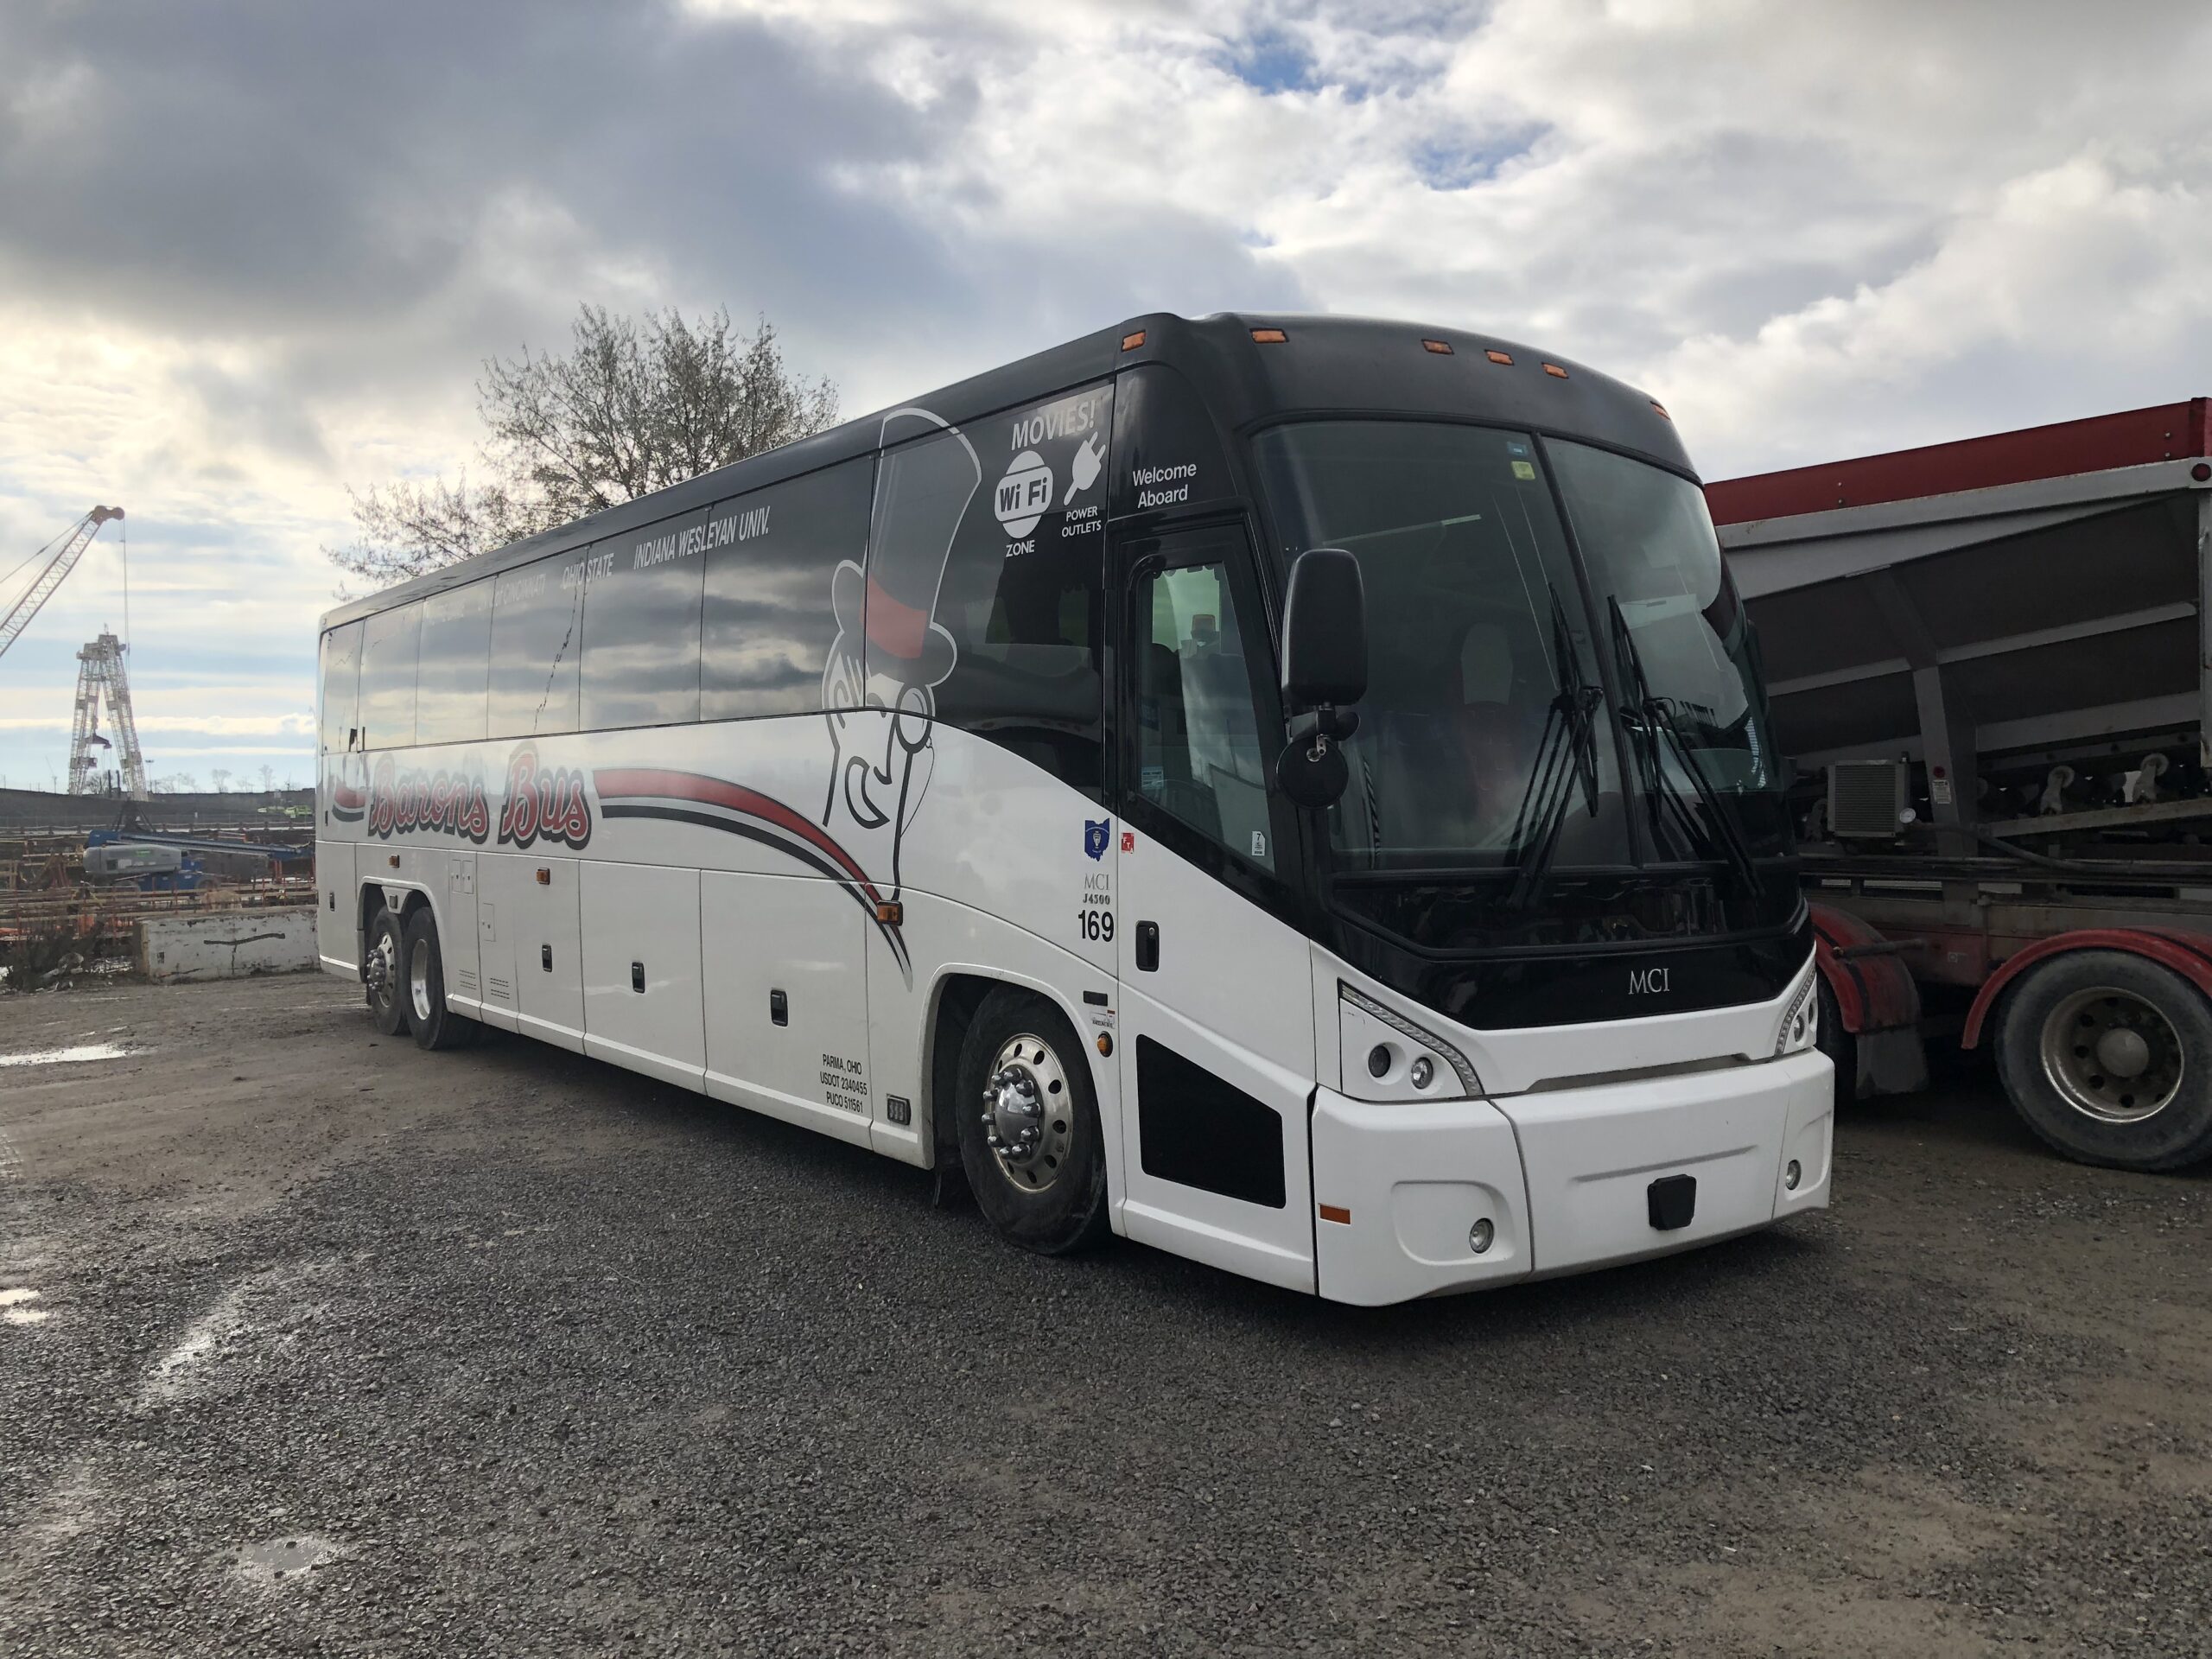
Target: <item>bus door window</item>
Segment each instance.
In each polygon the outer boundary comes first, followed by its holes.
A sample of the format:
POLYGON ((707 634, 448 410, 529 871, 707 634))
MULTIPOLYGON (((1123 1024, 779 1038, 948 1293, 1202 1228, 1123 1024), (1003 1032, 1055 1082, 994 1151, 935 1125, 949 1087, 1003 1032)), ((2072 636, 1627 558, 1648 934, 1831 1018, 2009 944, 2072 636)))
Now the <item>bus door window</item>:
POLYGON ((1270 872, 1276 868, 1267 791, 1268 758, 1260 736, 1258 704, 1252 678, 1253 645, 1264 655, 1264 642, 1249 633, 1224 564, 1216 563, 1150 573, 1141 579, 1136 615, 1150 621, 1135 658, 1138 793, 1194 830, 1270 872))

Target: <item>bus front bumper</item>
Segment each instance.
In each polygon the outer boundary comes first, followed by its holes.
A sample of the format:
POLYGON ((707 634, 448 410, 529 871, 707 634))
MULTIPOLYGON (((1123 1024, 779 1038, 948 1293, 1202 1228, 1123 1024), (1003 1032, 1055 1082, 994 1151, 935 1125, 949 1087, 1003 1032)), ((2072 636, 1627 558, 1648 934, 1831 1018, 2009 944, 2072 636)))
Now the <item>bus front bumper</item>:
POLYGON ((1831 1065, 1816 1050, 1772 1061, 1483 1101, 1421 1103, 1356 1102, 1325 1088, 1318 1091, 1312 1122, 1318 1288, 1329 1300, 1371 1306, 1632 1262, 1749 1231, 1828 1202, 1834 1090, 1831 1065))

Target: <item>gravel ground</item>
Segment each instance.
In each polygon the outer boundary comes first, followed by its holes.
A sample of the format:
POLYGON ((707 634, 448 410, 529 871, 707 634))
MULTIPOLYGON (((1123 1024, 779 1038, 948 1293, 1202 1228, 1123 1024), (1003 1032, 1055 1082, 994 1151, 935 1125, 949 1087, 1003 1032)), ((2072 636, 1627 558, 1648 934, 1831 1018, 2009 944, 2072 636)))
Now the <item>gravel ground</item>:
POLYGON ((1771 1233, 1610 1274, 1377 1313, 1329 1307, 1126 1244, 1074 1262, 1027 1258, 995 1243, 974 1212, 932 1211, 921 1174, 607 1067, 511 1039, 445 1057, 376 1037, 346 986, 297 977, 0 1000, 0 1055, 84 1042, 128 1044, 124 1055, 0 1072, 0 1654, 1200 1653, 2212 1653, 2212 1178, 2141 1178, 2070 1166, 2033 1144, 1980 1075, 1845 1119, 1834 1210, 1771 1233))

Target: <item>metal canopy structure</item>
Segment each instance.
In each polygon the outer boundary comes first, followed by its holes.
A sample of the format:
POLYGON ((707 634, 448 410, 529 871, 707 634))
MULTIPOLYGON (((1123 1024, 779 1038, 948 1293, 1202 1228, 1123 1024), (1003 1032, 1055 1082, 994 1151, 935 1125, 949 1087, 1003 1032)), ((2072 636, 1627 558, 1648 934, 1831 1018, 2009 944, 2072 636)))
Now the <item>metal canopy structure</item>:
POLYGON ((1847 760, 1910 758, 1967 785, 1936 795, 1937 826, 1956 830, 1976 823, 1974 782, 1995 765, 2024 770, 2081 754, 2201 747, 2212 710, 2212 647, 2204 631, 2212 564, 2212 399, 2179 404, 1710 485, 1706 492, 1741 594, 1762 639, 1778 744, 1806 770, 1847 760))

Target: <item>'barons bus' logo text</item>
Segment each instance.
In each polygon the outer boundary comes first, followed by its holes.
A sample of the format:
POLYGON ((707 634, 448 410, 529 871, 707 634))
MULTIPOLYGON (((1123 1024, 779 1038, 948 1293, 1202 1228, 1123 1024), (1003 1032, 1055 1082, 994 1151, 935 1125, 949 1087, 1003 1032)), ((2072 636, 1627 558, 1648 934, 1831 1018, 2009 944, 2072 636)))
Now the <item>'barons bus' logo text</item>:
POLYGON ((569 767, 541 769, 533 747, 524 746, 511 757, 498 833, 498 843, 525 849, 540 839, 581 849, 588 842, 592 830, 591 813, 585 790, 586 773, 569 767))
POLYGON ((378 839, 418 830, 451 835, 480 844, 486 841, 490 828, 489 810, 480 768, 472 764, 464 771, 397 770, 391 757, 379 760, 372 781, 367 813, 367 831, 378 839))

